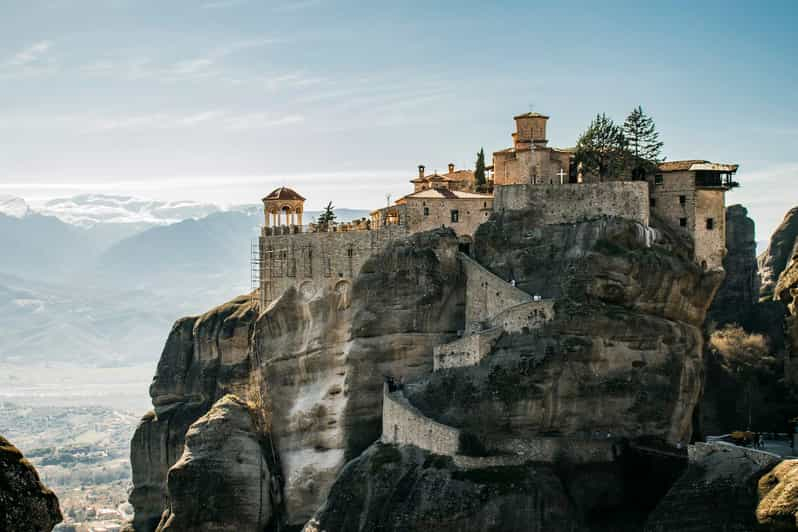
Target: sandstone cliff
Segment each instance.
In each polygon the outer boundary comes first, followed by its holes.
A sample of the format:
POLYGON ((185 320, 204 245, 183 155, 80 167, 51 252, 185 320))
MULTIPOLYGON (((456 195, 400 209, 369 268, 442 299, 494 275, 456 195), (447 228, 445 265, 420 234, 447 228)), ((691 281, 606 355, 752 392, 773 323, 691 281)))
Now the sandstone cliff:
POLYGON ((23 457, 22 453, 7 440, 0 435, 0 530, 19 532, 40 532, 52 530, 55 525, 63 520, 56 495, 42 483, 34 467, 23 457))
POLYGON ((798 243, 798 207, 794 207, 786 214, 784 219, 772 236, 767 249, 758 259, 761 279, 760 300, 770 300, 774 298, 778 282, 780 277, 798 250, 795 248, 798 243))
POLYGON ((753 220, 749 218, 747 209, 741 205, 732 205, 726 209, 726 243, 727 253, 723 261, 726 276, 712 303, 707 320, 718 326, 733 323, 748 326, 752 318, 751 314, 759 297, 759 277, 756 252, 755 225, 753 220))
MULTIPOLYGON (((301 526, 324 501, 334 479, 345 463, 368 447, 380 434, 382 376, 389 374, 407 378, 431 372, 433 347, 452 338, 463 320, 463 294, 460 270, 456 258, 457 240, 451 231, 436 231, 393 243, 385 252, 369 259, 353 286, 330 292, 310 293, 289 290, 258 317, 252 298, 241 297, 200 317, 178 320, 169 336, 150 391, 155 409, 143 419, 133 438, 131 454, 135 487, 130 499, 136 509, 135 529, 154 530, 171 501, 171 483, 167 486, 167 474, 183 454, 188 428, 227 392, 258 406, 264 418, 264 430, 270 443, 266 452, 276 465, 270 479, 276 493, 270 503, 275 520, 301 526)), ((214 439, 215 424, 202 423, 192 429, 201 440, 214 439)), ((185 497, 190 483, 178 483, 185 497)))

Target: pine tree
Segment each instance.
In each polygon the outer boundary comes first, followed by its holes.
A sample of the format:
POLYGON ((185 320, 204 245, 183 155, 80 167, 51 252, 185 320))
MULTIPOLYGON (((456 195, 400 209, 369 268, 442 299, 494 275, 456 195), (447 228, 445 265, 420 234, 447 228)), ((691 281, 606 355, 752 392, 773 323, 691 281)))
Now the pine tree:
POLYGON ((623 130, 628 143, 629 150, 636 160, 642 160, 654 164, 662 161, 661 152, 663 146, 663 142, 659 141, 659 136, 653 119, 644 113, 640 105, 629 114, 624 123, 623 130))
POLYGON ((602 181, 610 178, 619 176, 625 169, 628 158, 627 143, 622 129, 603 113, 597 115, 579 139, 576 148, 576 162, 582 164, 584 171, 597 174, 602 181))
POLYGON ((337 218, 334 212, 334 208, 331 201, 328 204, 319 216, 317 223, 319 225, 326 228, 337 218))
POLYGON ((481 192, 485 191, 487 188, 485 173, 485 169, 484 148, 481 148, 477 155, 475 166, 475 170, 474 174, 476 191, 481 192))

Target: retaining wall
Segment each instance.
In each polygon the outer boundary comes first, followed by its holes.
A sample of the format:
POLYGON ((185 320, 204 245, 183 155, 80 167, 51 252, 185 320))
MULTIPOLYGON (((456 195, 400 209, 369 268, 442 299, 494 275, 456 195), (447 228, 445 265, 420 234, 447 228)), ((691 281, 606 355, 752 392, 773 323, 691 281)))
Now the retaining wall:
POLYGON ((433 371, 449 368, 462 367, 478 365, 482 359, 490 353, 495 342, 501 335, 503 331, 499 326, 491 329, 476 333, 437 347, 433 348, 434 360, 433 371))
POLYGON ((554 318, 554 299, 545 299, 547 300, 531 301, 514 306, 500 313, 489 320, 490 327, 500 327, 506 332, 513 333, 517 333, 539 328, 544 324, 554 318))
POLYGON ((385 443, 414 445, 437 454, 452 456, 459 451, 460 430, 439 423, 429 418, 409 403, 400 390, 390 392, 386 383, 383 392, 382 441, 385 443))
POLYGON ((615 182, 564 184, 523 184, 500 186, 495 187, 494 210, 498 211, 531 208, 536 211, 541 224, 549 224, 572 223, 601 216, 617 216, 634 220, 649 226, 649 202, 648 183, 643 181, 627 182, 615 182))

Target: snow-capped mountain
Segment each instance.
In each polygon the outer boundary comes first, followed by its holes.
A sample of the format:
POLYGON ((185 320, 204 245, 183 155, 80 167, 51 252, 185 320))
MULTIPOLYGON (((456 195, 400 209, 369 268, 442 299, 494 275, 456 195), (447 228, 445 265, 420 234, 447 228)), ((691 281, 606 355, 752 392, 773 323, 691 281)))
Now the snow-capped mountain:
POLYGON ((30 213, 30 208, 24 199, 13 196, 0 194, 0 214, 17 218, 22 218, 26 216, 30 213))

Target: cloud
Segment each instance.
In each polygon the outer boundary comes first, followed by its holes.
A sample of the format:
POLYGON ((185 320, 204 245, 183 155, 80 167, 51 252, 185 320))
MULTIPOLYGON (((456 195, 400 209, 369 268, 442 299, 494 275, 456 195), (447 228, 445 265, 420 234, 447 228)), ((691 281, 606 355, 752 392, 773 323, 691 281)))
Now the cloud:
POLYGON ((175 64, 173 70, 174 74, 180 75, 193 74, 205 70, 214 64, 214 60, 209 58, 199 58, 194 60, 182 61, 175 64))
POLYGON ((201 9, 224 9, 234 7, 241 4, 245 3, 245 0, 217 0, 213 1, 207 2, 201 5, 201 9))
POLYGON ((288 12, 301 10, 316 6, 321 4, 321 0, 298 0, 279 5, 273 8, 273 11, 278 12, 288 12))
POLYGON ((53 44, 49 41, 46 40, 37 42, 16 54, 9 60, 8 64, 15 66, 25 66, 40 61, 51 48, 53 44))
POLYGON ((282 115, 268 112, 232 113, 221 110, 207 110, 188 114, 156 113, 123 114, 119 115, 81 114, 35 116, 0 116, 0 129, 17 130, 55 129, 60 128, 84 134, 106 133, 117 131, 137 131, 170 130, 211 125, 215 128, 233 131, 265 129, 302 123, 306 120, 303 115, 293 114, 282 115))

